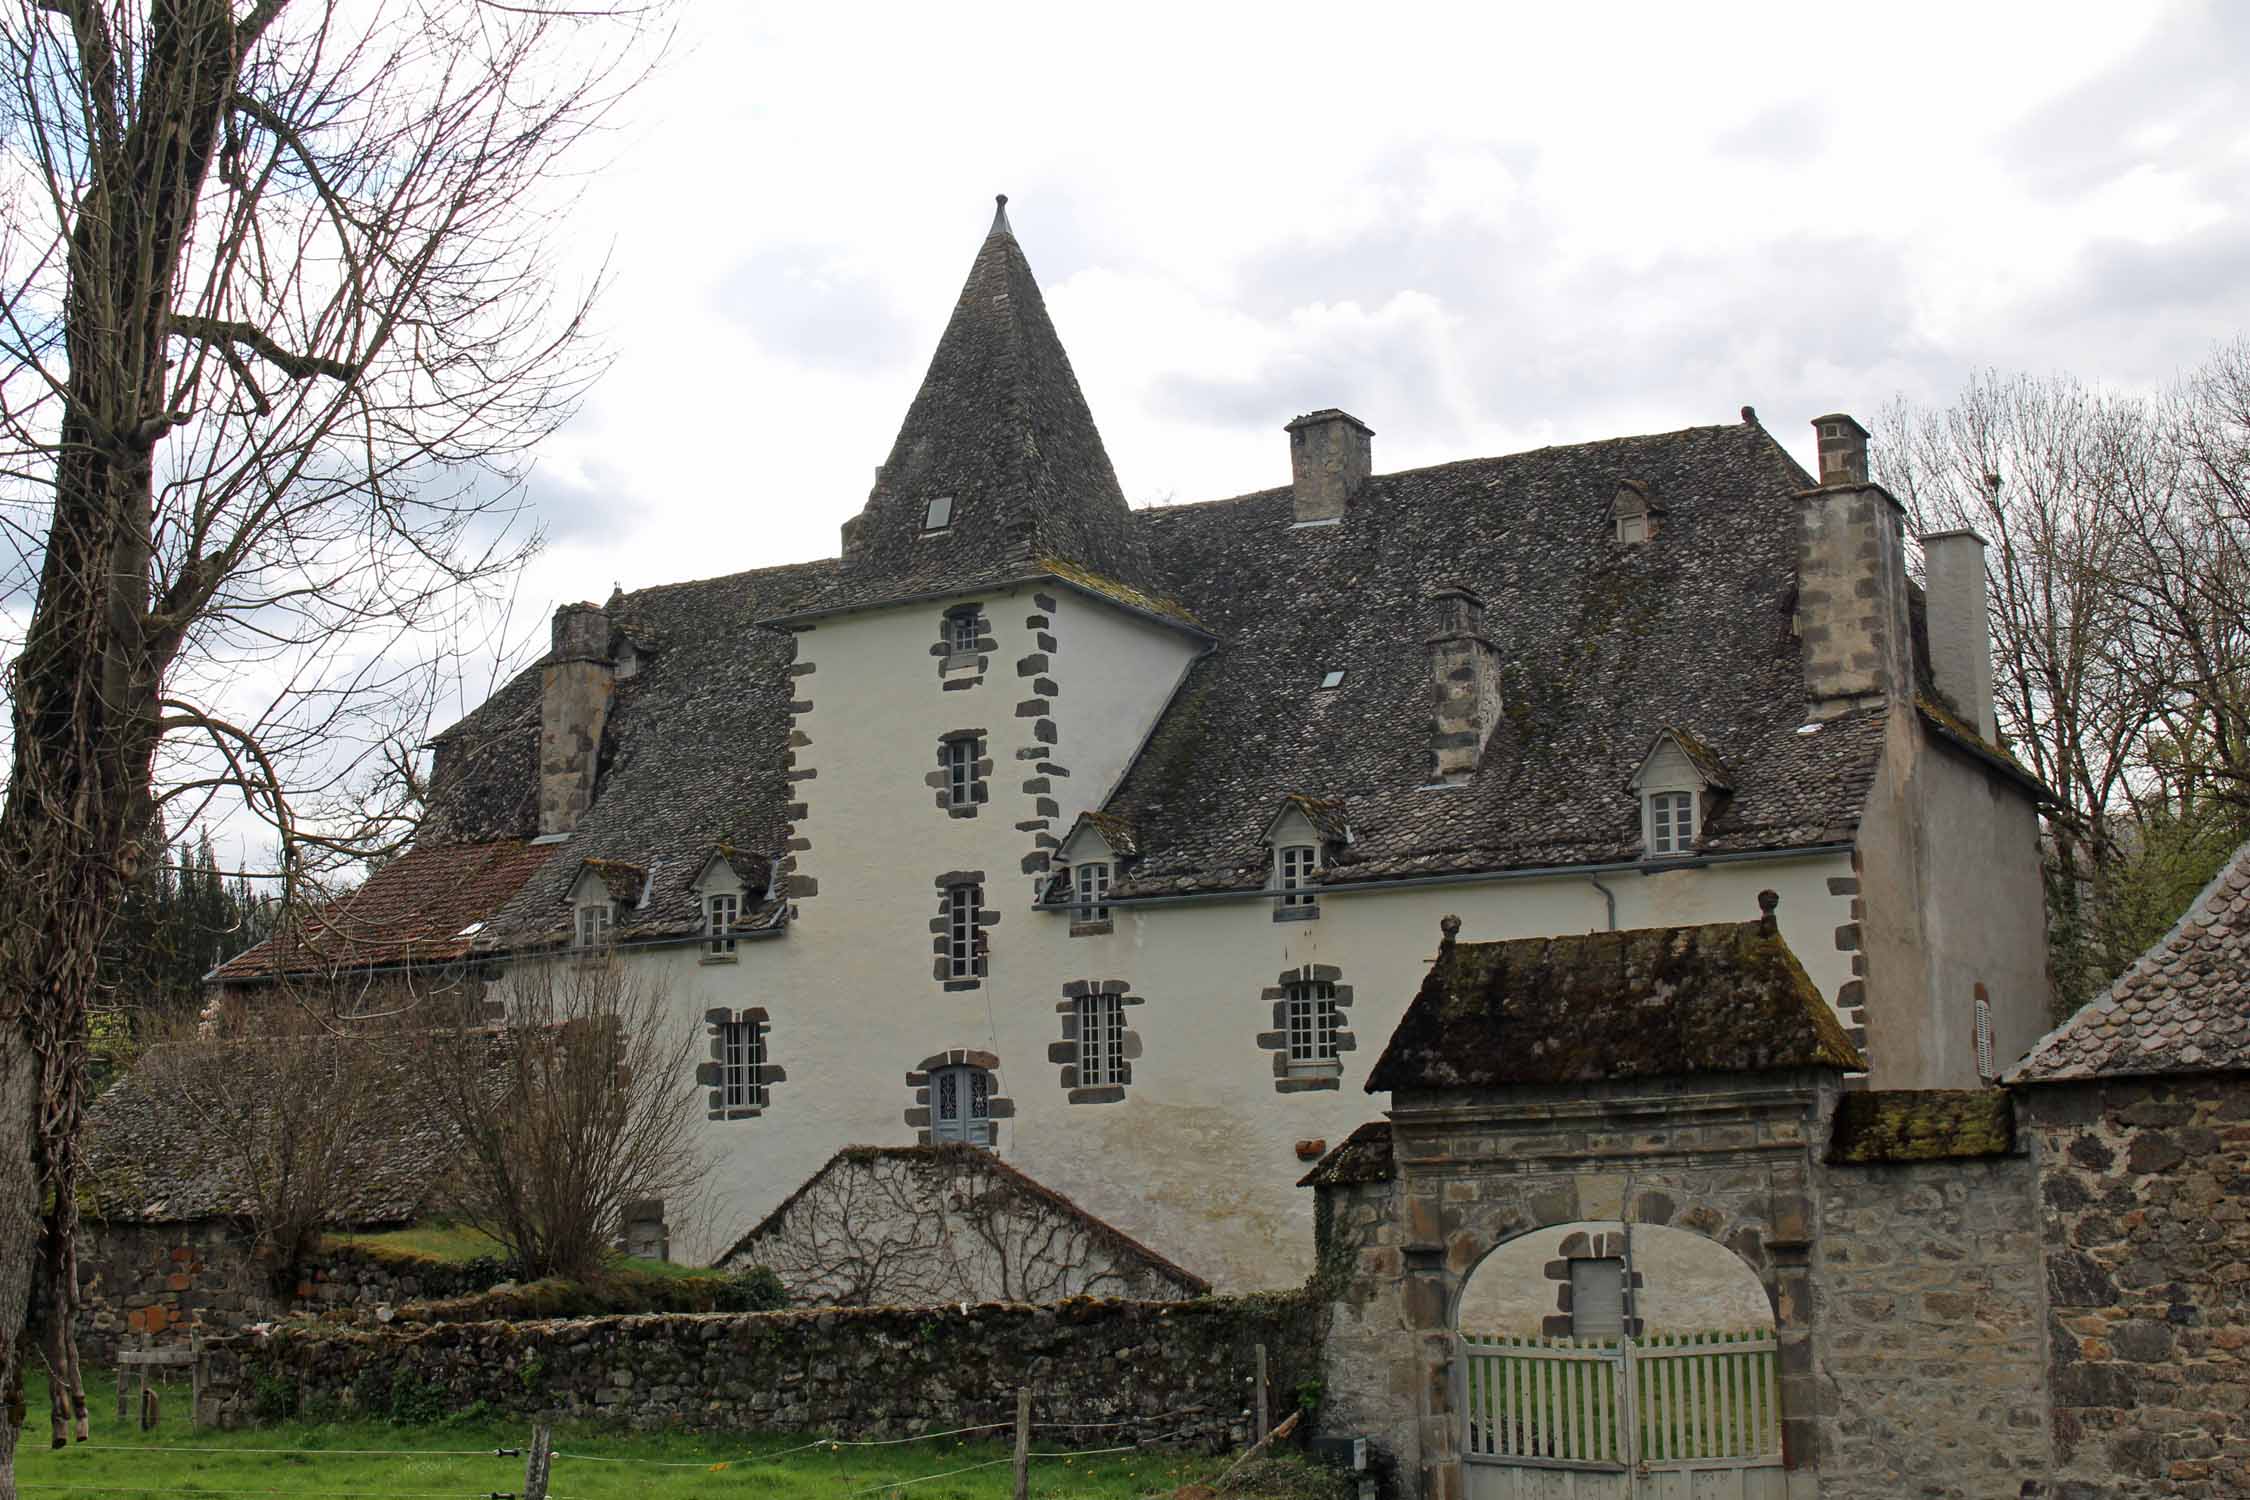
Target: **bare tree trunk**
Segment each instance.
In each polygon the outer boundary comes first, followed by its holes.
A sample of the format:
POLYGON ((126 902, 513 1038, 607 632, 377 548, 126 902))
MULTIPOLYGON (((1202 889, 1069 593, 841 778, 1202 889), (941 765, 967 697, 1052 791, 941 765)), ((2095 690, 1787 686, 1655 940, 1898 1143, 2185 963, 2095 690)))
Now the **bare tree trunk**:
MULTIPOLYGON (((40 1241, 39 1203, 33 1150, 38 1114, 37 1066, 26 1036, 19 1027, 0 1026, 0 1247, 23 1247, 24 1253, 10 1254, 0 1249, 0 1390, 14 1394, 26 1352, 17 1333, 25 1327, 32 1283, 33 1251, 40 1241)), ((19 1433, 10 1412, 0 1410, 0 1500, 15 1500, 13 1455, 19 1433)))

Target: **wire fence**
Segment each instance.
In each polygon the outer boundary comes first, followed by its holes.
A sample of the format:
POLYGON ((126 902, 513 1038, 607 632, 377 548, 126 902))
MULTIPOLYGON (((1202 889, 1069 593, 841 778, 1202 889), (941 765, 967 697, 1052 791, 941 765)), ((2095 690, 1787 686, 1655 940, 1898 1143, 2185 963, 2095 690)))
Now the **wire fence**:
MULTIPOLYGON (((906 1491, 920 1485, 1014 1464, 1022 1471, 1035 1462, 1072 1461, 1154 1450, 1209 1434, 1210 1405, 1198 1404, 1141 1417, 1091 1421, 998 1421, 888 1438, 854 1438, 831 1434, 776 1449, 686 1460, 562 1450, 543 1452, 543 1427, 525 1445, 469 1448, 330 1447, 96 1442, 72 1444, 73 1450, 151 1457, 169 1456, 304 1461, 336 1459, 455 1463, 525 1459, 539 1453, 551 1462, 713 1472, 757 1466, 821 1450, 838 1453, 896 1449, 951 1439, 994 1438, 1014 1433, 1020 1452, 927 1474, 888 1477, 871 1483, 853 1484, 856 1476, 839 1475, 838 1496, 846 1498, 906 1491), (1162 1430, 1098 1447, 1030 1449, 1030 1434, 1114 1432, 1150 1428, 1162 1430)), ((235 1485, 192 1480, 192 1493, 202 1497, 301 1497, 305 1500, 574 1500, 569 1494, 542 1487, 546 1468, 535 1457, 520 1490, 393 1488, 381 1485, 316 1488, 235 1485)), ((182 1486, 37 1479, 17 1483, 19 1493, 137 1496, 180 1494, 182 1486)))

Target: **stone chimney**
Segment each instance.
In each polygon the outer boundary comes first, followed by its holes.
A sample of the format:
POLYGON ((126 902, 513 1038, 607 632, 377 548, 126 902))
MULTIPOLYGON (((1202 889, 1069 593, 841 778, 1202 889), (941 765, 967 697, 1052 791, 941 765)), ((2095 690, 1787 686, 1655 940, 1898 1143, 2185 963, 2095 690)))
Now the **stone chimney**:
POLYGON ((1802 494, 1798 554, 1798 591, 1795 617, 1810 716, 1822 718, 1906 698, 1913 682, 1902 507, 1885 491, 1867 480, 1866 430, 1847 415, 1835 414, 1816 419, 1823 484, 1802 494))
POLYGON ((1867 484, 1869 477, 1867 452, 1868 432, 1848 414, 1835 413, 1813 419, 1818 439, 1819 483, 1823 486, 1846 484, 1867 484))
POLYGON ((616 678, 610 619, 602 609, 588 602, 560 607, 552 620, 552 662, 544 669, 539 765, 539 831, 542 836, 569 835, 593 800, 602 733, 616 678))
POLYGON ((1432 730, 1433 782, 1450 785, 1466 783, 1478 768, 1483 751, 1500 717, 1501 689, 1498 652, 1485 633, 1485 604, 1481 597, 1464 584, 1448 582, 1426 596, 1432 629, 1427 641, 1432 678, 1434 708, 1432 730))
POLYGON ((1997 742, 1984 538, 1973 530, 1961 529, 1923 535, 1929 653, 1932 676, 1938 694, 1988 742, 1997 742))
POLYGON ((1365 488, 1371 472, 1371 428, 1339 409, 1325 409, 1297 417, 1284 428, 1290 435, 1295 520, 1299 523, 1340 519, 1365 488))

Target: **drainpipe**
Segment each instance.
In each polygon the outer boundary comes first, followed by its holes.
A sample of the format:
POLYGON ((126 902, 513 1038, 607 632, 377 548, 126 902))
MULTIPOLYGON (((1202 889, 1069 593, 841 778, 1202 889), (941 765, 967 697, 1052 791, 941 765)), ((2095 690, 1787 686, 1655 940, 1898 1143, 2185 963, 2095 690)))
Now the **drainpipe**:
POLYGON ((1618 927, 1616 895, 1613 890, 1599 879, 1589 876, 1585 879, 1605 900, 1607 916, 1607 930, 1616 931, 1618 927))

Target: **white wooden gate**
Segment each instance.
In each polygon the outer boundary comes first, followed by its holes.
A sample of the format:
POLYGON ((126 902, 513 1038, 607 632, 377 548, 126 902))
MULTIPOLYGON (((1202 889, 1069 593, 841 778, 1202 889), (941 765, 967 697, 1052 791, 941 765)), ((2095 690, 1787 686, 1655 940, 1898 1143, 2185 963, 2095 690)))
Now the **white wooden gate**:
POLYGON ((1775 1340, 1753 1331, 1583 1345, 1572 1340, 1462 1338, 1459 1393, 1467 1500, 1780 1500, 1784 1493, 1775 1340))

